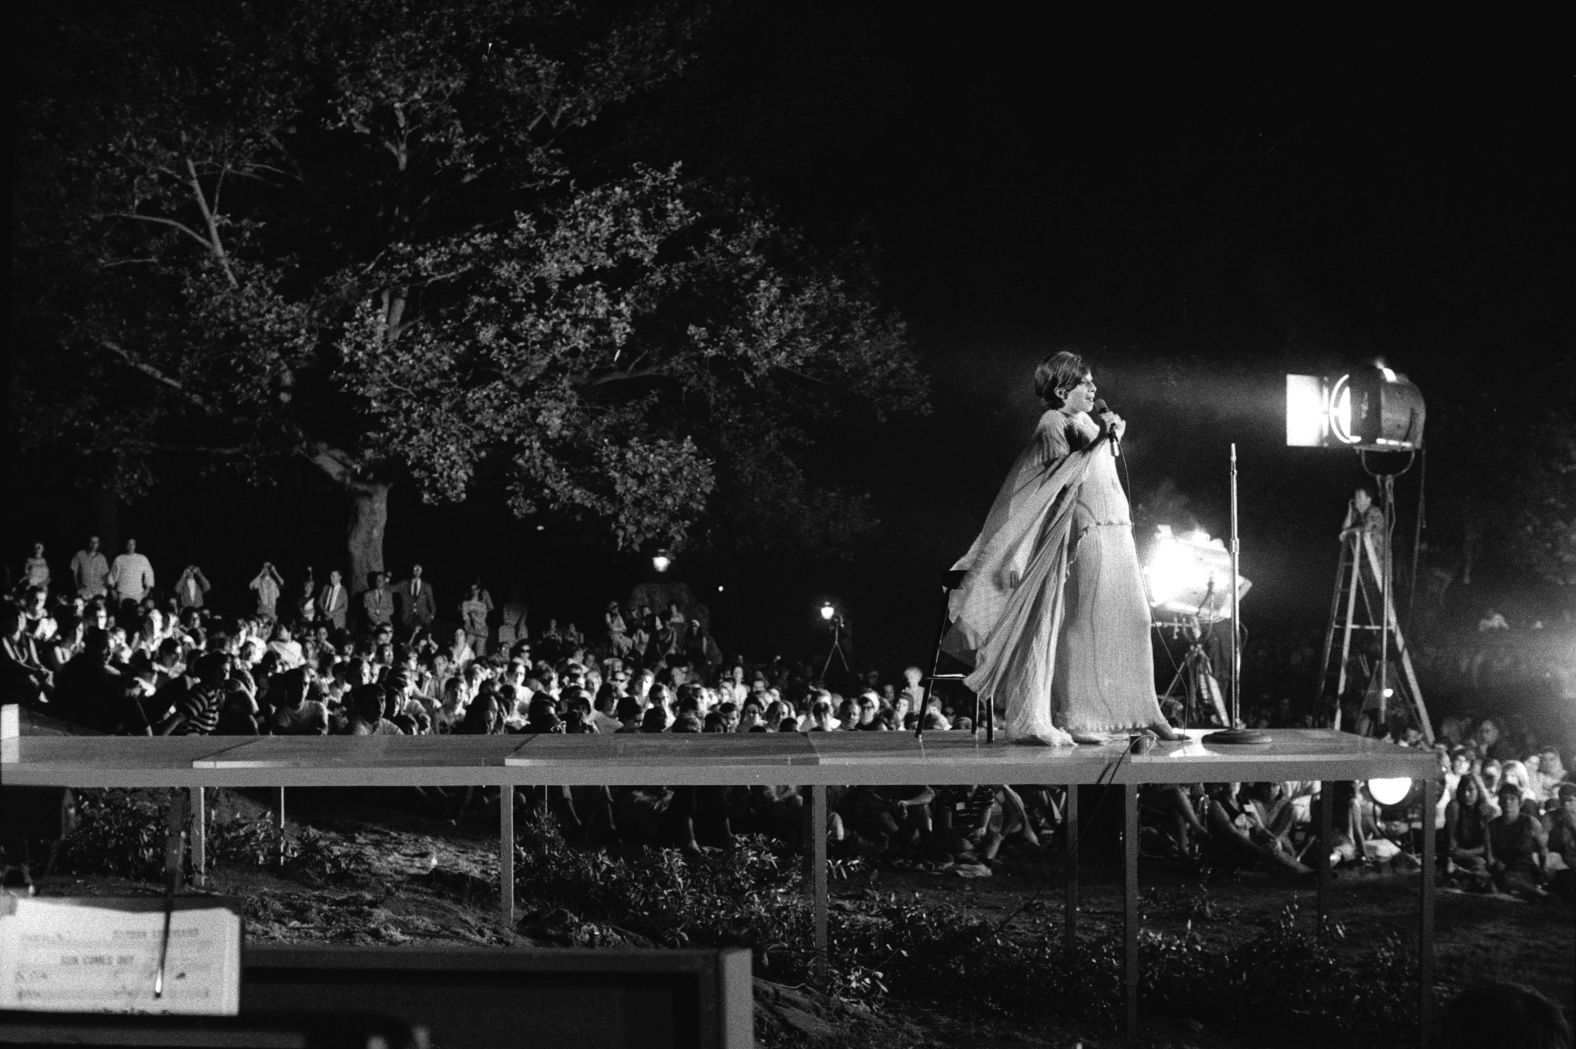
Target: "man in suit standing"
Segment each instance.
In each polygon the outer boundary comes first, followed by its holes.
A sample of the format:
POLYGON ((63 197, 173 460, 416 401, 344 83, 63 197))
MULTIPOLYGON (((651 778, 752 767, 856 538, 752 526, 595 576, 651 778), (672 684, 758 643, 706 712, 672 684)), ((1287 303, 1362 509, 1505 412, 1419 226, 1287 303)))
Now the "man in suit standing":
POLYGON ((362 608, 369 631, 374 631, 377 627, 391 625, 394 610, 392 598, 385 584, 385 572, 373 571, 369 578, 369 589, 362 594, 362 608))
POLYGON ((329 622, 335 630, 345 630, 349 601, 348 589, 343 585, 341 573, 335 569, 330 572, 330 580, 319 589, 316 602, 316 610, 318 619, 329 622))
POLYGON ((396 585, 395 592, 400 622, 407 638, 414 639, 417 635, 429 632, 436 612, 436 602, 431 584, 424 580, 422 565, 413 564, 410 578, 396 585))

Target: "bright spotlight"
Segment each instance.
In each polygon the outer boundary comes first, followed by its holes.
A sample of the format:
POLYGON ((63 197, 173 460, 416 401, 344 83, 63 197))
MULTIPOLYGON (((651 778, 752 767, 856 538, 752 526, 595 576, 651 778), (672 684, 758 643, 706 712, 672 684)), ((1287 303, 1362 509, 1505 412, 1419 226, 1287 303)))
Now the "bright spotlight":
POLYGON ((1291 447, 1332 447, 1379 451, 1411 451, 1422 447, 1425 409, 1421 391, 1405 377, 1379 362, 1338 376, 1287 375, 1287 445, 1291 447))
POLYGON ((666 550, 658 550, 652 557, 651 562, 653 567, 656 572, 661 573, 666 572, 672 563, 672 559, 666 550))
MULTIPOLYGON (((1150 544, 1144 573, 1151 606, 1155 611, 1175 615, 1195 616, 1207 621, 1229 617, 1232 593, 1229 583, 1231 576, 1231 557, 1222 540, 1210 538, 1206 532, 1194 530, 1177 537, 1168 525, 1160 525, 1150 544)), ((1245 577, 1237 575, 1238 600, 1247 593, 1252 583, 1245 577)))
POLYGON ((1405 800, 1411 790, 1412 782, 1410 778, 1402 777, 1368 779, 1367 784, 1369 792, 1376 803, 1386 806, 1396 805, 1405 800))
POLYGON ((830 622, 834 617, 836 613, 835 606, 829 601, 825 601, 819 609, 819 613, 823 621, 830 622))

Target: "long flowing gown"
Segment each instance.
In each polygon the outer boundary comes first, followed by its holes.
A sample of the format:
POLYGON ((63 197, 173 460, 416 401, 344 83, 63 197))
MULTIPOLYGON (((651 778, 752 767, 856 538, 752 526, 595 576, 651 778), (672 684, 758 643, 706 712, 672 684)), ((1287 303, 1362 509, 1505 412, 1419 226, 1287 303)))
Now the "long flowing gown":
POLYGON ((966 574, 949 599, 950 626, 943 647, 974 668, 964 682, 989 703, 1005 708, 1007 736, 1056 744, 1072 743, 1070 732, 1117 732, 1164 721, 1156 698, 1149 613, 1132 532, 1130 513, 1109 446, 1088 414, 1050 410, 1041 416, 1033 439, 1016 460, 969 552, 953 566, 966 574))

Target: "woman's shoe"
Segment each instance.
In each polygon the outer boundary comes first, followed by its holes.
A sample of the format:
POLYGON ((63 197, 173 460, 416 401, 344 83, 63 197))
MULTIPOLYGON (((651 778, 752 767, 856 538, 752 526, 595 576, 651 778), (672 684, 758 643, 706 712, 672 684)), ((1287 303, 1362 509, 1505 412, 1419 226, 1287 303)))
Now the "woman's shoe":
POLYGON ((1106 734, 1076 731, 1072 731, 1070 735, 1074 743, 1081 745, 1102 745, 1110 738, 1106 734))
POLYGON ((1152 724, 1149 729, 1160 740, 1166 742, 1176 742, 1184 740, 1186 737, 1167 722, 1163 721, 1152 724))

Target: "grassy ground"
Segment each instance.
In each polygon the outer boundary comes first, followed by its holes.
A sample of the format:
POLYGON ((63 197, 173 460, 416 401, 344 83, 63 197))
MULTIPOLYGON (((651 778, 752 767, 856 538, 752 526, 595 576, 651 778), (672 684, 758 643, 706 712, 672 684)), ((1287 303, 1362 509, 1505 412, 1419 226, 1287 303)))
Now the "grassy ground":
MULTIPOLYGON (((558 945, 569 941, 564 916, 535 910, 525 890, 517 902, 525 920, 510 929, 497 914, 495 823, 427 819, 381 805, 301 798, 292 793, 292 833, 308 859, 279 867, 235 857, 213 868, 206 891, 246 899, 248 942, 487 946, 558 945)), ((858 1045, 863 1049, 908 1045, 993 1049, 1011 1046, 1135 1046, 1210 1049, 1305 1043, 1294 1029, 1204 1022, 1177 1014, 1144 1016, 1138 1039, 1124 1043, 1109 1027, 1009 1009, 979 1010, 968 1005, 973 990, 965 973, 954 986, 918 1001, 894 996, 876 1000, 874 1009, 849 1009, 810 989, 758 985, 758 1031, 766 1045, 858 1045)), ((1568 905, 1439 891, 1435 931, 1436 980, 1445 994, 1478 981, 1499 979, 1528 984, 1562 1004, 1576 1003, 1576 915, 1568 905)), ((1062 922, 1065 883, 1054 857, 1020 848, 1006 851, 991 878, 964 878, 949 872, 896 870, 874 858, 847 866, 833 884, 832 921, 855 924, 892 900, 916 901, 924 912, 956 908, 1018 942, 1052 936, 1062 922)), ((1293 886, 1254 873, 1209 876, 1183 860, 1146 859, 1139 870, 1146 935, 1194 936, 1201 952, 1225 952, 1254 938, 1296 909, 1291 921, 1313 928, 1312 887, 1293 886)), ((1418 929, 1418 879, 1416 873, 1348 868, 1332 886, 1331 915, 1346 931, 1336 954, 1358 959, 1393 932, 1405 952, 1415 952, 1418 929)), ((1080 934, 1088 940, 1119 934, 1122 920, 1121 872, 1092 855, 1079 873, 1080 934)), ((159 892, 158 882, 57 871, 39 880, 39 892, 50 895, 143 895, 159 892)), ((261 799, 224 792, 222 813, 264 816, 261 799)), ((1394 1044, 1412 1042, 1403 1027, 1394 1044)))

